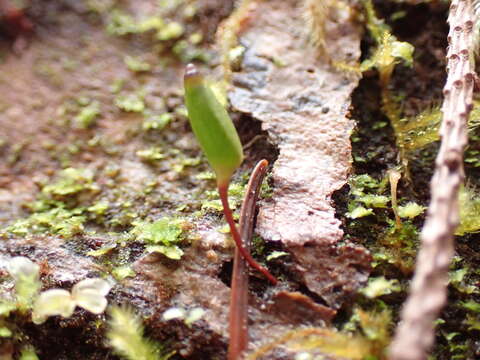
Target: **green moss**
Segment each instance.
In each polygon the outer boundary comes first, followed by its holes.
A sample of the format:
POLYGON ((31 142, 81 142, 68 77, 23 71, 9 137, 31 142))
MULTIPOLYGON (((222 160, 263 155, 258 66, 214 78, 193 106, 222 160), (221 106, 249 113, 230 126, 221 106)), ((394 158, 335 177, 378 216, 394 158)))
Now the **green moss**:
POLYGON ((400 227, 396 226, 395 221, 390 221, 390 227, 383 238, 379 241, 383 248, 378 248, 378 252, 374 253, 374 259, 379 262, 386 262, 397 266, 402 272, 406 274, 410 273, 413 269, 414 262, 418 245, 419 231, 415 225, 408 221, 404 221, 400 227))
POLYGON ((383 295, 387 295, 392 293, 401 291, 401 287, 399 281, 396 279, 387 280, 385 277, 381 276, 382 277, 370 278, 366 287, 361 290, 362 293, 369 298, 373 299, 383 295))
POLYGON ((112 274, 116 280, 121 281, 128 277, 134 277, 136 273, 135 272, 131 267, 132 266, 124 265, 126 266, 121 266, 117 267, 112 270, 112 274))
POLYGON ((361 206, 355 206, 357 207, 353 207, 351 211, 347 212, 345 215, 350 218, 352 219, 356 219, 371 215, 373 214, 373 209, 366 209, 365 207, 361 206))
MULTIPOLYGON (((228 194, 228 199, 230 207, 233 210, 239 208, 243 200, 246 184, 240 183, 231 183, 229 187, 228 194)), ((203 201, 201 207, 202 211, 206 212, 211 211, 222 213, 223 209, 217 190, 214 190, 205 192, 207 200, 203 201)))
POLYGON ((94 101, 82 108, 78 114, 74 119, 76 127, 82 129, 86 129, 94 125, 96 120, 100 114, 100 106, 98 102, 94 101))
POLYGON ((181 23, 175 22, 170 22, 158 31, 157 35, 157 39, 162 41, 166 41, 180 38, 184 33, 184 28, 181 23))
POLYGON ((151 70, 151 65, 148 63, 143 61, 139 58, 130 56, 126 56, 124 59, 125 64, 126 64, 128 69, 134 72, 146 72, 151 70))
POLYGON ((168 113, 161 114, 159 115, 150 114, 146 113, 148 114, 144 114, 145 118, 142 125, 143 130, 148 131, 156 130, 159 131, 165 128, 173 119, 173 118, 172 114, 168 113))
POLYGON ((35 351, 33 347, 29 346, 23 348, 20 355, 19 360, 39 360, 38 356, 37 356, 35 351))
POLYGON ((137 151, 136 154, 142 161, 153 163, 153 162, 164 159, 166 157, 160 148, 154 147, 151 148, 137 151))
POLYGON ((32 234, 46 233, 57 234, 62 236, 67 239, 84 231, 84 227, 83 225, 86 220, 86 217, 82 215, 83 211, 82 209, 78 209, 68 210, 61 207, 57 207, 43 212, 35 213, 25 219, 21 219, 16 221, 5 229, 6 232, 20 236, 24 236, 32 234))
POLYGON ((144 221, 137 221, 133 223, 134 227, 130 232, 130 233, 136 240, 147 244, 147 251, 152 252, 159 252, 172 259, 179 260, 183 254, 183 251, 178 246, 185 240, 183 227, 186 221, 179 219, 173 219, 164 217, 152 223, 144 221))
POLYGON ((386 208, 390 198, 386 196, 377 194, 376 193, 372 194, 371 192, 376 192, 381 190, 380 183, 376 180, 367 174, 362 174, 360 175, 352 176, 349 180, 350 190, 350 194, 353 198, 348 205, 348 211, 346 214, 347 217, 354 219, 362 218, 363 217, 374 214, 374 208, 386 208))
POLYGON ((473 187, 467 185, 460 188, 459 195, 460 217, 460 223, 455 232, 456 235, 463 235, 467 233, 472 233, 480 231, 480 198, 475 191, 473 187))
POLYGON ((97 190, 97 189, 93 182, 93 172, 86 169, 67 168, 61 171, 58 179, 55 183, 47 185, 42 189, 42 192, 47 195, 55 197, 63 197, 73 195, 86 190, 97 190))
POLYGON ((135 112, 140 113, 144 111, 146 106, 142 95, 133 93, 134 94, 123 95, 119 95, 116 97, 114 102, 117 107, 127 112, 135 112))
POLYGON ((398 207, 398 213, 401 218, 407 218, 412 219, 418 216, 424 212, 426 208, 414 202, 408 202, 407 204, 398 207))
POLYGON ((323 354, 354 360, 377 359, 386 359, 386 349, 390 341, 391 314, 387 309, 379 312, 367 312, 356 309, 353 317, 352 326, 355 330, 351 331, 344 330, 342 331, 326 327, 320 328, 300 328, 289 332, 280 338, 272 341, 261 347, 254 353, 247 357, 247 359, 257 359, 266 358, 266 355, 276 348, 281 346, 303 356, 312 354, 312 359, 319 350, 323 354))
POLYGON ((108 201, 100 201, 87 208, 87 211, 93 214, 97 217, 102 216, 105 214, 108 209, 110 205, 108 201))

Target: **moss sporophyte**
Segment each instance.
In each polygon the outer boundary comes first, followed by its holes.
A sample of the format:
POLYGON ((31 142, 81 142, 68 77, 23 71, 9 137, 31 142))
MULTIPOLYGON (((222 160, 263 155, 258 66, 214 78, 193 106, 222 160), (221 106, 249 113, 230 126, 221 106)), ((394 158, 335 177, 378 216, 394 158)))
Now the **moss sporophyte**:
POLYGON ((191 126, 198 141, 216 175, 217 185, 225 217, 238 250, 251 267, 263 273, 274 285, 278 282, 265 268, 258 264, 244 247, 238 230, 235 224, 228 200, 228 189, 231 177, 243 160, 243 152, 241 142, 231 119, 226 110, 219 102, 201 74, 197 70, 193 64, 189 64, 186 69, 184 78, 185 96, 185 101, 191 126))

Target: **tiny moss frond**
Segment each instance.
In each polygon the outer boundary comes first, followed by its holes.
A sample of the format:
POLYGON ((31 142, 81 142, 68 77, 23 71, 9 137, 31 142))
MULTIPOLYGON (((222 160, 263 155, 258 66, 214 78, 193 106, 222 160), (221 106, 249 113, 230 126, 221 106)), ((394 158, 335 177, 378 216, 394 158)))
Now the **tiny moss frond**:
POLYGON ((377 46, 371 57, 365 60, 361 65, 361 70, 364 71, 375 67, 378 71, 380 79, 382 104, 383 111, 389 119, 394 130, 402 161, 405 163, 405 157, 404 150, 399 140, 401 137, 401 109, 390 92, 389 85, 393 71, 396 65, 402 62, 407 66, 412 66, 414 48, 410 43, 398 41, 396 37, 390 33, 390 29, 382 20, 377 17, 371 0, 364 0, 363 2, 365 11, 366 25, 377 46))
MULTIPOLYGON (((399 147, 403 148, 407 154, 424 147, 434 142, 439 140, 439 130, 442 114, 440 107, 432 107, 434 108, 424 110, 417 116, 409 118, 403 118, 398 124, 396 129, 397 141, 399 147)), ((468 125, 469 132, 475 129, 480 125, 480 100, 474 100, 474 107, 470 114, 468 125)))
POLYGON ((396 226, 392 220, 390 228, 386 233, 386 235, 380 240, 380 244, 383 246, 374 257, 378 260, 386 261, 398 267, 404 274, 408 274, 412 272, 417 249, 419 233, 417 227, 409 221, 403 221, 401 227, 396 226))
POLYGON ((472 233, 480 231, 480 197, 473 187, 469 185, 467 185, 460 188, 459 195, 460 219, 460 223, 455 232, 456 235, 463 235, 467 233, 472 233))
POLYGON ((156 344, 149 340, 144 338, 144 331, 142 322, 140 318, 136 316, 132 308, 125 306, 122 307, 114 306, 109 309, 110 316, 109 327, 107 334, 109 345, 113 348, 114 352, 126 359, 133 360, 166 360, 173 356, 174 352, 168 352, 161 346, 156 344))
POLYGON ((360 73, 361 71, 357 63, 352 64, 341 60, 339 61, 335 59, 335 54, 328 51, 327 42, 329 38, 328 29, 330 23, 343 23, 346 19, 356 15, 354 8, 346 1, 342 0, 304 0, 304 12, 310 39, 313 44, 318 51, 319 55, 322 56, 336 68, 341 71, 349 72, 360 73))
POLYGON ((248 20, 252 4, 255 0, 242 0, 237 2, 237 6, 230 16, 220 25, 217 32, 218 36, 218 42, 220 49, 222 60, 221 61, 226 82, 230 81, 232 70, 232 52, 238 45, 238 35, 248 20))
POLYGON ((179 260, 182 256, 183 252, 178 246, 184 239, 184 228, 185 221, 181 219, 173 219, 165 217, 152 223, 145 221, 136 221, 133 223, 134 227, 130 232, 139 241, 141 241, 147 244, 147 251, 152 252, 159 252, 168 257, 175 260, 179 260))

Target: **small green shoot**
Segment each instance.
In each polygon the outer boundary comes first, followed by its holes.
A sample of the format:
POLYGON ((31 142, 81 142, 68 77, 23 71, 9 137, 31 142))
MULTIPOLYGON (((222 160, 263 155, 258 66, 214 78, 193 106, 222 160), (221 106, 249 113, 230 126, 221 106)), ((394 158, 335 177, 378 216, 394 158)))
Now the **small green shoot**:
POLYGON ((278 283, 276 279, 264 268, 257 263, 243 245, 241 237, 235 224, 228 200, 228 190, 230 181, 233 174, 243 161, 243 152, 240 140, 232 121, 224 107, 220 104, 211 88, 207 85, 205 80, 193 64, 189 64, 186 69, 184 81, 185 89, 185 101, 191 126, 210 164, 216 173, 218 190, 223 207, 225 217, 230 227, 231 233, 239 251, 251 267, 263 273, 273 284, 278 283))
POLYGON ((41 286, 39 275, 39 266, 27 258, 18 256, 11 259, 8 265, 7 269, 9 273, 13 278, 15 282, 15 290, 18 309, 22 311, 25 311, 31 308, 33 300, 37 295, 41 286))

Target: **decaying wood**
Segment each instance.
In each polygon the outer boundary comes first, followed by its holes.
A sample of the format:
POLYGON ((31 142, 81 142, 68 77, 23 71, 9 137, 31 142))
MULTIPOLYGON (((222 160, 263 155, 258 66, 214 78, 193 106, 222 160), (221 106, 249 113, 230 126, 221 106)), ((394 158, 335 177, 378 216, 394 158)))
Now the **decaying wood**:
POLYGON ((448 62, 447 66, 448 76, 444 90, 443 117, 440 133, 442 139, 431 184, 431 200, 426 221, 421 236, 421 248, 418 256, 415 274, 411 286, 410 295, 401 314, 401 321, 390 349, 390 360, 424 360, 434 340, 434 323, 446 301, 448 276, 448 271, 454 249, 453 234, 459 222, 458 189, 464 179, 463 160, 463 151, 467 143, 467 122, 472 106, 472 97, 474 85, 473 30, 475 19, 472 0, 455 0, 451 2, 449 18, 450 29, 448 37, 449 46, 447 56, 448 62))

